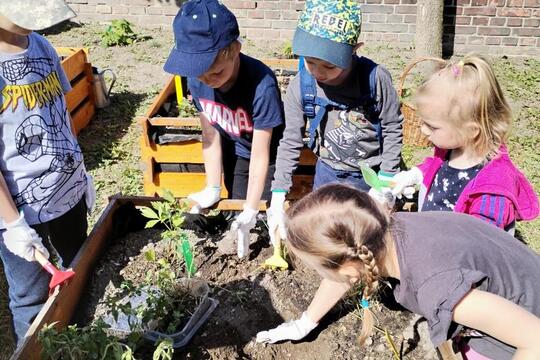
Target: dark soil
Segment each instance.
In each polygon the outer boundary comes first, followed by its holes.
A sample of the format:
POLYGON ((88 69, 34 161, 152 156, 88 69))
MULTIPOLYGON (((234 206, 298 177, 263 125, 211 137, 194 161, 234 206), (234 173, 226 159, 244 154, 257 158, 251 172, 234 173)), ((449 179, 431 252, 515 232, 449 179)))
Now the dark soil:
MULTIPOLYGON (((239 261, 235 254, 221 253, 228 246, 219 246, 216 237, 197 237, 193 231, 188 231, 190 240, 195 244, 197 272, 195 276, 207 281, 211 289, 210 296, 221 302, 205 325, 198 332, 187 347, 175 351, 175 358, 204 359, 392 359, 392 352, 383 332, 377 330, 366 348, 359 347, 357 339, 361 325, 359 312, 355 310, 358 299, 356 295, 344 300, 329 314, 325 317, 318 328, 304 340, 270 345, 257 344, 254 339, 257 332, 271 328, 291 319, 298 318, 307 307, 320 281, 319 275, 299 263, 288 271, 273 271, 261 268, 264 260, 271 256, 272 250, 263 230, 258 227, 252 235, 251 253, 248 260, 239 261)), ((106 296, 113 292, 125 279, 140 283, 155 267, 144 258, 144 252, 152 247, 158 256, 168 256, 160 239, 159 230, 142 230, 118 239, 106 252, 88 286, 88 294, 82 297, 86 320, 105 314, 104 305, 95 305, 106 296)), ((409 312, 389 309, 397 307, 382 294, 381 303, 374 306, 379 329, 388 331, 404 359, 427 359, 436 358, 425 334, 420 335, 422 323, 409 312)))

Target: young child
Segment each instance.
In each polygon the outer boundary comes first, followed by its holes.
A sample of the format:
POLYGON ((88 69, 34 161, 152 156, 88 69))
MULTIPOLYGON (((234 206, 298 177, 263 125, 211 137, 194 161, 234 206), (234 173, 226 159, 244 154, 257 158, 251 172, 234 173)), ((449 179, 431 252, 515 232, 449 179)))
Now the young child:
MULTIPOLYGON (((359 57, 355 54, 362 44, 357 42, 361 27, 361 11, 359 2, 352 0, 308 0, 300 17, 293 41, 293 52, 304 58, 305 66, 289 84, 284 102, 286 127, 279 145, 272 191, 271 207, 267 212, 271 236, 278 228, 284 236, 283 220, 285 196, 292 186, 292 175, 298 164, 307 123, 310 146, 318 157, 313 185, 315 189, 324 184, 332 182, 348 183, 363 191, 370 191, 359 169, 363 164, 374 169, 387 178, 399 171, 402 143, 402 116, 400 112, 400 104, 389 73, 385 68, 364 57, 359 57)), ((384 201, 384 197, 371 190, 372 194, 384 201)))
POLYGON ((219 200, 223 169, 224 183, 231 199, 246 199, 243 212, 237 217, 231 228, 238 229, 238 254, 241 258, 247 251, 250 230, 255 224, 260 199, 270 199, 270 183, 274 172, 276 148, 283 130, 283 114, 279 89, 273 71, 259 61, 241 53, 238 24, 234 15, 222 4, 216 0, 186 1, 176 17, 173 26, 176 44, 163 68, 168 72, 188 77, 188 86, 200 115, 207 186, 203 191, 188 196, 198 204, 194 210, 210 207, 219 200))
MULTIPOLYGON (((369 310, 370 303, 382 278, 394 278, 399 282, 393 290, 396 300, 407 309, 427 318, 431 340, 436 347, 457 335, 466 343, 463 347, 469 359, 487 358, 496 359, 540 359, 540 288, 537 281, 540 276, 540 257, 523 244, 512 239, 511 235, 473 217, 462 214, 437 212, 390 214, 367 194, 345 185, 333 184, 323 187, 296 203, 288 212, 287 237, 289 247, 296 256, 318 272, 324 278, 346 289, 360 280, 364 286, 361 304, 364 310, 360 341, 371 334, 373 316, 369 310), (468 337, 472 330, 476 330, 474 336, 468 337)), ((310 306, 302 319, 283 324, 275 329, 257 334, 257 342, 273 342, 293 338, 302 338, 317 324, 310 319, 319 319, 316 311, 334 305, 335 293, 322 291, 318 304, 310 306)))
POLYGON ((38 1, 21 0, 16 2, 4 1, 0 3, 0 86, 1 90, 0 105, 0 233, 0 253, 9 287, 10 306, 17 343, 21 343, 27 330, 47 298, 50 275, 44 271, 34 257, 35 249, 39 250, 45 257, 49 257, 48 249, 57 257, 59 265, 68 267, 86 238, 87 225, 86 212, 93 207, 95 195, 90 176, 86 173, 81 150, 73 133, 64 95, 71 88, 54 49, 46 39, 31 31, 47 28, 76 15, 63 0, 38 1))
POLYGON ((416 98, 418 115, 423 119, 422 131, 435 146, 435 156, 426 158, 423 163, 397 175, 392 179, 397 185, 392 189, 393 194, 400 196, 405 188, 415 185, 420 185, 419 206, 420 211, 452 211, 466 213, 478 217, 503 229, 512 231, 516 220, 531 220, 537 217, 539 210, 538 199, 532 187, 524 176, 512 163, 505 146, 512 117, 510 108, 507 103, 492 68, 484 58, 469 54, 461 61, 449 64, 443 69, 435 74, 418 90, 416 98))

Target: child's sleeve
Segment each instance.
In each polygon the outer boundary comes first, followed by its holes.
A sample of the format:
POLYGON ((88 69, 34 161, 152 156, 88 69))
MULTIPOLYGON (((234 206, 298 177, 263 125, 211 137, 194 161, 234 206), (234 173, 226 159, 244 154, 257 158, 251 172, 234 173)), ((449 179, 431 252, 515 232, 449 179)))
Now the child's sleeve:
POLYGON ((500 228, 505 229, 516 220, 515 208, 512 201, 506 197, 501 195, 487 194, 481 194, 473 198, 468 213, 500 228))
POLYGON ((285 127, 282 138, 279 144, 276 161, 276 168, 272 185, 272 190, 282 190, 289 191, 292 185, 292 175, 298 164, 301 151, 303 147, 303 135, 305 131, 305 124, 304 115, 300 99, 300 92, 299 75, 296 75, 290 83, 288 87, 284 102, 285 120, 285 127))
POLYGON ((400 103, 396 91, 393 86, 391 76, 387 69, 380 65, 377 68, 377 92, 378 100, 381 105, 381 109, 379 118, 382 130, 383 144, 383 150, 380 168, 384 173, 394 174, 398 172, 401 158, 402 142, 403 137, 402 130, 403 117, 400 110, 400 103))
POLYGON ((258 130, 274 128, 283 124, 284 123, 283 116, 283 111, 280 94, 276 80, 274 79, 271 81, 266 81, 258 87, 253 106, 253 123, 254 129, 258 129, 258 130))

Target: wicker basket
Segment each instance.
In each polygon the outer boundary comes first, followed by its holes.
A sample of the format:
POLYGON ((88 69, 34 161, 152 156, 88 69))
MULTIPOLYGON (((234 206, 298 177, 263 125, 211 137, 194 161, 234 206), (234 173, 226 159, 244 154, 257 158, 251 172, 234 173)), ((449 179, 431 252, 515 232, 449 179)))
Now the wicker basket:
MULTIPOLYGON (((421 127, 422 123, 420 118, 417 116, 415 107, 410 103, 402 101, 401 107, 401 111, 404 117, 403 128, 403 143, 409 145, 426 147, 431 144, 427 137, 421 132, 421 127)), ((403 94, 403 86, 406 78, 410 71, 419 63, 425 61, 434 61, 442 65, 447 64, 443 59, 432 57, 421 57, 414 60, 406 66, 400 78, 398 93, 399 97, 401 98, 403 94)))

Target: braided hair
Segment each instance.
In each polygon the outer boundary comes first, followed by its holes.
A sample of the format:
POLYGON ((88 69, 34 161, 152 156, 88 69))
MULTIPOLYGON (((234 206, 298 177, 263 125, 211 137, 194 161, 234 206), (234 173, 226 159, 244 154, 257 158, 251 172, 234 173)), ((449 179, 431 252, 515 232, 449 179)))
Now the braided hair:
MULTIPOLYGON (((379 287, 379 266, 386 253, 386 235, 389 230, 391 220, 390 215, 367 194, 345 185, 337 184, 329 184, 308 195, 298 202, 288 211, 287 230, 287 238, 288 244, 294 253, 324 274, 335 274, 339 268, 347 262, 356 263, 361 274, 361 279, 364 286, 362 296, 367 300, 373 297, 379 287)), ((373 326, 373 315, 369 309, 364 309, 364 314, 360 340, 361 344, 371 335, 373 326)))

